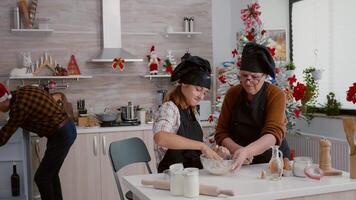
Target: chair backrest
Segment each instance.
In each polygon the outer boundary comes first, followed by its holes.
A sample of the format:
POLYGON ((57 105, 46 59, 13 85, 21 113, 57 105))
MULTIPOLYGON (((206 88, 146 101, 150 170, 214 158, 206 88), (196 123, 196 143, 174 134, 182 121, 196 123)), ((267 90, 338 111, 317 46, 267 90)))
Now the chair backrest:
POLYGON ((152 173, 151 169, 148 163, 151 161, 151 158, 144 142, 140 138, 134 137, 127 139, 116 141, 111 143, 109 149, 109 153, 113 169, 113 172, 119 193, 122 200, 124 200, 124 197, 117 172, 122 168, 130 164, 144 162, 149 173, 152 173))

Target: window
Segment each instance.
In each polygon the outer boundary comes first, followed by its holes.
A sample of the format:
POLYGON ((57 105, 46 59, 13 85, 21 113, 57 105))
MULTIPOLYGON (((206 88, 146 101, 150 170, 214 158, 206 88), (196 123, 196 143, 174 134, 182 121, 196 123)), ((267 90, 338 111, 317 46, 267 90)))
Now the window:
POLYGON ((324 104, 326 100, 326 95, 330 92, 334 92, 337 98, 341 103, 343 109, 356 109, 356 105, 346 101, 346 92, 351 84, 356 81, 356 27, 355 23, 356 15, 356 1, 352 0, 290 0, 291 16, 291 58, 297 67, 295 72, 298 80, 303 80, 302 72, 306 67, 313 66, 317 68, 321 68, 325 70, 323 74, 322 78, 319 82, 319 92, 318 103, 324 104))

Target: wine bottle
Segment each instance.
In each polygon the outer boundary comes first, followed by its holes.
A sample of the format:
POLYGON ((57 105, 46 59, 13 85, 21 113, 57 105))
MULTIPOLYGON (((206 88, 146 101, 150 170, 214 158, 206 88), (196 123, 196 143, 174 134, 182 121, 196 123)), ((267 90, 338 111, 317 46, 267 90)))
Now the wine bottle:
POLYGON ((11 176, 11 184, 12 196, 19 196, 20 194, 20 178, 18 174, 17 173, 16 166, 14 163, 13 168, 13 174, 11 176))

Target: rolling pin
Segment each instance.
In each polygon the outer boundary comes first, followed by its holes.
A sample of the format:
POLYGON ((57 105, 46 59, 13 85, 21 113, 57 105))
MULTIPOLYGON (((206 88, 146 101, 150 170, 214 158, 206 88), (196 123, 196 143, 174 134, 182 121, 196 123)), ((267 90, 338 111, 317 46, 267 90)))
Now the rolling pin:
MULTIPOLYGON (((221 190, 216 186, 206 185, 200 184, 199 190, 199 194, 204 195, 212 196, 216 197, 221 194, 223 194, 229 196, 234 196, 234 191, 232 190, 221 190)), ((141 182, 142 185, 151 185, 156 189, 166 190, 170 190, 170 185, 169 181, 165 180, 149 180, 143 179, 141 182)))

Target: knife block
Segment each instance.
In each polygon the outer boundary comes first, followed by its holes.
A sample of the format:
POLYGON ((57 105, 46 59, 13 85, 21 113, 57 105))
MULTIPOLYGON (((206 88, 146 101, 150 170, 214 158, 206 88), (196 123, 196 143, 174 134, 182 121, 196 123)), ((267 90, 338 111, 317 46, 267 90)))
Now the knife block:
POLYGON ((356 179, 356 154, 352 154, 354 155, 350 155, 350 178, 352 179, 356 179))

